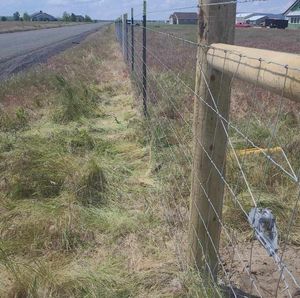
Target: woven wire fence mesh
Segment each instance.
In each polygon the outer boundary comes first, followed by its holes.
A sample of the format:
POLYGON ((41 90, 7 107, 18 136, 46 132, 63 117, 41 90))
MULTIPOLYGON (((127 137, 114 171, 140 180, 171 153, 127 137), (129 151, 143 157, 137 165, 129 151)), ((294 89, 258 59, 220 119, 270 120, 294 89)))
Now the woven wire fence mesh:
MULTIPOLYGON (((259 86, 260 70, 252 83, 241 81, 236 74, 240 65, 238 61, 243 58, 237 53, 236 71, 229 78, 223 69, 221 73, 221 85, 217 95, 211 95, 211 105, 195 93, 195 76, 198 63, 204 63, 197 54, 200 44, 196 41, 197 31, 196 26, 174 27, 157 23, 148 23, 146 29, 141 22, 129 23, 124 26, 121 21, 116 21, 116 36, 122 48, 125 60, 131 73, 137 101, 142 111, 143 93, 147 95, 147 116, 144 122, 144 135, 151 147, 152 171, 158 186, 157 196, 161 199, 161 203, 169 229, 169 233, 180 270, 188 270, 190 266, 186 257, 190 244, 188 240, 188 230, 194 230, 189 221, 190 208, 198 208, 190 204, 191 182, 193 163, 193 145, 197 143, 211 162, 211 167, 207 174, 207 181, 199 181, 205 192, 205 183, 209 183, 209 178, 213 173, 218 175, 225 187, 223 211, 222 215, 216 210, 209 194, 205 193, 212 215, 221 227, 220 248, 214 248, 217 256, 219 285, 209 285, 208 279, 214 280, 213 268, 197 268, 200 284, 206 297, 224 296, 224 285, 233 297, 291 297, 300 286, 300 261, 296 258, 300 243, 298 207, 300 196, 299 180, 300 158, 299 118, 300 112, 300 104, 284 97, 284 84, 281 94, 275 94, 259 86), (208 152, 205 145, 193 133, 194 104, 197 100, 204 107, 213 111, 218 120, 213 133, 215 138, 218 130, 224 130, 228 139, 226 165, 218 166, 214 161, 214 152, 208 152), (261 208, 269 208, 275 217, 278 234, 278 250, 270 252, 263 243, 265 237, 259 238, 258 231, 250 222, 250 212, 254 207, 257 214, 261 208), (230 118, 226 119, 218 109, 225 88, 231 88, 231 99, 230 118), (143 28, 147 33, 146 49, 143 44, 143 28), (143 84, 144 72, 145 68, 147 73, 147 85, 143 84), (147 51, 147 62, 143 61, 143 50, 147 51), (228 83, 224 88, 225 75, 228 83)), ((285 75, 285 83, 289 75, 289 66, 279 65, 285 75)), ((207 223, 203 222, 206 229, 208 241, 212 241, 207 223)), ((199 209, 199 221, 204 220, 199 209)), ((300 77, 300 69, 293 69, 300 77)), ((218 49, 212 55, 218 55, 218 49)), ((208 266, 210 260, 204 260, 208 266)))

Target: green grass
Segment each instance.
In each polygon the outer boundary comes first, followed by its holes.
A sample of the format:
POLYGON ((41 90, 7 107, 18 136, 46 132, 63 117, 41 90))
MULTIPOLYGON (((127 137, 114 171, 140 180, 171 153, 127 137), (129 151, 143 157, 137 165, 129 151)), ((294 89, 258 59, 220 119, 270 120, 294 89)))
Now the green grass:
POLYGON ((79 82, 70 83, 63 77, 57 76, 55 86, 58 90, 59 94, 57 98, 57 102, 54 102, 56 108, 53 113, 53 119, 57 122, 62 123, 66 123, 72 121, 76 121, 83 117, 88 117, 92 116, 96 114, 97 102, 100 100, 99 95, 90 88, 79 82))

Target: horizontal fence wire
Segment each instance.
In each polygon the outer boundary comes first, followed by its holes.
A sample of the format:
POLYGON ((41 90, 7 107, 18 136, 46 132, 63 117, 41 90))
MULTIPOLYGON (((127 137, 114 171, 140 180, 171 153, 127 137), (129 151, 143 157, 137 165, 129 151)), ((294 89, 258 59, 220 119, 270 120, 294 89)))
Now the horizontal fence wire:
MULTIPOLYGON (((300 110, 300 104, 292 103, 282 95, 275 95, 258 86, 258 76, 255 84, 243 82, 237 78, 235 73, 229 78, 229 86, 232 90, 232 102, 230 119, 225 119, 217 104, 222 100, 221 87, 218 95, 213 93, 202 69, 203 58, 197 61, 198 48, 208 48, 216 52, 221 49, 201 44, 185 37, 189 32, 179 33, 165 25, 139 25, 128 23, 129 30, 122 30, 123 25, 119 20, 116 24, 116 37, 122 47, 126 41, 125 59, 128 64, 136 90, 137 101, 142 101, 143 92, 147 93, 149 119, 145 119, 145 135, 151 147, 152 171, 158 176, 156 196, 160 198, 163 215, 168 226, 169 234, 174 244, 174 250, 180 270, 188 270, 186 255, 189 248, 187 236, 190 223, 190 208, 196 208, 205 230, 209 242, 213 245, 219 266, 218 276, 219 284, 214 286, 214 269, 209 267, 210 261, 205 258, 206 270, 199 268, 196 273, 201 286, 202 296, 211 297, 212 291, 221 298, 226 290, 234 297, 241 297, 240 291, 260 297, 292 297, 294 291, 300 288, 297 268, 293 261, 293 253, 300 241, 297 231, 299 222, 298 211, 300 196, 299 176, 300 160, 297 135, 299 124, 295 114, 300 110), (216 172, 225 187, 223 216, 220 216, 202 181, 198 180, 209 206, 221 228, 221 248, 214 247, 209 228, 197 206, 189 206, 189 201, 193 159, 193 145, 197 143, 212 165, 207 177, 216 172), (193 138, 193 101, 197 101, 214 113, 218 120, 214 133, 215 138, 218 130, 222 130, 228 139, 226 172, 215 163, 213 154, 209 153, 199 138, 193 138), (253 207, 270 208, 276 216, 276 222, 279 233, 279 250, 269 257, 267 250, 254 238, 259 231, 250 224, 249 212, 253 207), (200 70, 211 99, 209 103, 195 92, 195 72, 200 70), (143 44, 143 29, 147 30, 147 48, 143 44), (147 71, 147 87, 143 86, 144 67, 147 71), (144 65, 142 53, 146 48, 148 64, 144 65), (271 275, 275 276, 271 282, 267 278, 271 275)), ((265 62, 282 67, 288 73, 288 69, 299 70, 273 61, 265 62)), ((245 55, 231 51, 241 59, 245 55)), ((203 244, 197 239, 205 257, 203 244)), ((246 57, 262 62, 259 57, 246 57)), ((221 81, 226 78, 223 69, 221 81)))
MULTIPOLYGON (((172 9, 171 9, 151 10, 147 12, 147 15, 162 13, 169 12, 190 10, 191 9, 195 10, 204 6, 214 6, 223 5, 240 4, 258 2, 266 2, 270 0, 231 0, 229 1, 217 1, 214 3, 197 5, 180 7, 172 7, 172 9)), ((140 14, 136 14, 135 17, 143 16, 141 12, 140 14)))

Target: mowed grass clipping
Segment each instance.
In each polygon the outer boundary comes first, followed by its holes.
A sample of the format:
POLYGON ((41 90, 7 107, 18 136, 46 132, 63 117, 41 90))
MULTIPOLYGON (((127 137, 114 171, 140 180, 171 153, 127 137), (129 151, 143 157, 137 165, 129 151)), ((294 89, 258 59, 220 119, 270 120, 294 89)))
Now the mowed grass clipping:
POLYGON ((26 73, 14 76, 0 86, 0 243, 0 297, 183 297, 201 295, 203 290, 198 277, 193 272, 182 274, 177 267, 155 184, 149 175, 150 149, 139 129, 144 125, 137 111, 129 76, 123 63, 120 51, 115 41, 113 27, 107 28, 92 35, 79 46, 49 60, 47 64, 35 68, 26 73))

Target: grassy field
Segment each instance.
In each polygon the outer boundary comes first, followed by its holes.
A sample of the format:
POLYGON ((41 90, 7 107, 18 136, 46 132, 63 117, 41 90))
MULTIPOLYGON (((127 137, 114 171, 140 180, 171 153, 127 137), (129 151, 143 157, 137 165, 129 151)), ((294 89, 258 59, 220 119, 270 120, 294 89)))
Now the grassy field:
POLYGON ((73 25, 78 25, 83 23, 68 23, 60 21, 54 22, 34 22, 18 21, 20 22, 12 21, 5 21, 7 22, 0 21, 0 33, 9 33, 22 31, 26 31, 44 29, 54 28, 73 25))
MULTIPOLYGON (((263 28, 236 28, 235 40, 235 44, 241 46, 251 47, 271 50, 295 53, 300 53, 300 38, 298 30, 286 30, 263 28)), ((192 41, 197 42, 198 27, 194 25, 151 25, 150 27, 155 30, 160 31, 166 32, 192 41)))
POLYGON ((139 114, 139 104, 135 101, 129 76, 114 37, 112 28, 106 28, 90 37, 80 45, 52 59, 46 64, 1 83, 0 94, 0 242, 0 297, 189 297, 201 296, 202 288, 197 275, 180 271, 174 254, 172 238, 167 227, 159 196, 160 184, 156 182, 155 166, 151 161, 151 147, 145 142, 144 125, 139 114))

